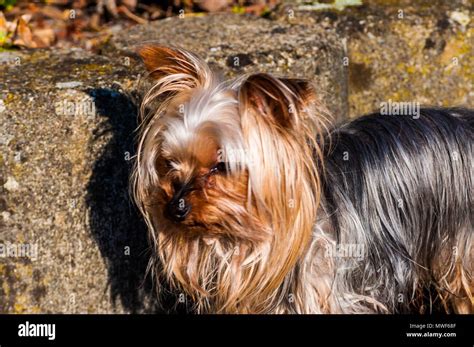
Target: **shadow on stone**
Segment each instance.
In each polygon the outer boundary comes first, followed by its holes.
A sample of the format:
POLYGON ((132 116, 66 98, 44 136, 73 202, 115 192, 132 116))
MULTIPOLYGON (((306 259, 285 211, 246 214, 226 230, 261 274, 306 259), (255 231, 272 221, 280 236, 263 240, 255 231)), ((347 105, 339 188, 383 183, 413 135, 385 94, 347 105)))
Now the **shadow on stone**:
POLYGON ((102 117, 106 117, 105 126, 97 133, 93 134, 93 141, 102 141, 108 139, 102 150, 102 154, 96 160, 93 167, 93 172, 88 185, 87 200, 92 235, 98 246, 107 266, 110 294, 115 305, 119 299, 124 310, 133 313, 157 312, 156 296, 150 278, 146 274, 146 270, 150 253, 146 227, 128 192, 129 177, 132 167, 132 160, 126 160, 133 157, 135 131, 137 124, 137 108, 131 98, 113 89, 92 89, 87 92, 93 97, 97 113, 102 117))

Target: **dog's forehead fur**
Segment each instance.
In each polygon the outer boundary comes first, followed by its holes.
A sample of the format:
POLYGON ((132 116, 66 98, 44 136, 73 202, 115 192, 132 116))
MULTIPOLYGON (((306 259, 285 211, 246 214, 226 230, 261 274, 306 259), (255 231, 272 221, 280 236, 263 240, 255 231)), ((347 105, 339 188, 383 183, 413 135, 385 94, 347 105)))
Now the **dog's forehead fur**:
POLYGON ((219 150, 242 147, 239 111, 235 92, 224 85, 218 85, 210 89, 200 89, 194 90, 173 101, 167 108, 163 120, 165 127, 162 133, 163 141, 162 146, 163 156, 177 160, 182 160, 193 158, 200 164, 204 166, 209 165, 217 160, 219 150))
POLYGON ((162 147, 163 156, 173 161, 181 163, 186 161, 191 162, 195 165, 205 166, 209 166, 217 161, 218 152, 221 146, 216 124, 210 124, 192 129, 192 131, 187 130, 182 120, 176 120, 172 130, 168 129, 165 133, 165 140, 162 147))

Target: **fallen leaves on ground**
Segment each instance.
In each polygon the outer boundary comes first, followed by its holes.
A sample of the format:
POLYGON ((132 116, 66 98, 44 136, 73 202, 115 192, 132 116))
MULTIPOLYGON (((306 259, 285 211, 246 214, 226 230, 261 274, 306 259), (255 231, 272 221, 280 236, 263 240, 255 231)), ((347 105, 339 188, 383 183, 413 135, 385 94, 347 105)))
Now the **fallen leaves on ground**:
POLYGON ((33 2, 20 0, 0 12, 0 48, 13 48, 17 47, 34 48, 79 46, 92 50, 99 49, 104 42, 114 33, 136 24, 145 24, 158 19, 178 14, 184 8, 186 15, 193 15, 196 10, 208 12, 233 11, 238 7, 238 13, 251 13, 257 15, 261 15, 278 4, 279 0, 177 0, 169 1, 169 5, 158 4, 148 1, 143 3, 136 0, 47 0, 39 2, 33 2))

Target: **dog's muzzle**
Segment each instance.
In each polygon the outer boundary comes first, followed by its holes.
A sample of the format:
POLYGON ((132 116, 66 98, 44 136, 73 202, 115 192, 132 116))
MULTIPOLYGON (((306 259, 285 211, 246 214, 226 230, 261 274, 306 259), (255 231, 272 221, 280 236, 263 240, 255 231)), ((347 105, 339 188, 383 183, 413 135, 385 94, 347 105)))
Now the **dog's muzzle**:
POLYGON ((187 185, 175 184, 174 187, 175 192, 173 197, 167 204, 165 208, 165 216, 169 219, 175 222, 181 222, 185 220, 191 210, 191 206, 186 199, 186 195, 189 191, 189 187, 187 185))

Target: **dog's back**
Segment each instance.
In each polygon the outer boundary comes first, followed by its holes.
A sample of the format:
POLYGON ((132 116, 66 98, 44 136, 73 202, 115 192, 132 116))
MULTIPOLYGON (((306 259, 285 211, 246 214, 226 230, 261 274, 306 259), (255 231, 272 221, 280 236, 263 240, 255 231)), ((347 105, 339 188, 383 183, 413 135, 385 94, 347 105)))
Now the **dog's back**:
POLYGON ((362 117, 336 128, 331 134, 325 145, 325 174, 323 179, 324 199, 323 206, 335 237, 340 244, 361 244, 365 251, 365 259, 352 261, 340 260, 339 267, 345 266, 343 270, 338 272, 338 290, 351 292, 377 300, 391 312, 433 311, 468 312, 472 310, 473 270, 473 233, 474 205, 473 199, 474 111, 465 109, 443 109, 425 108, 416 116, 401 116, 374 114, 362 117))

